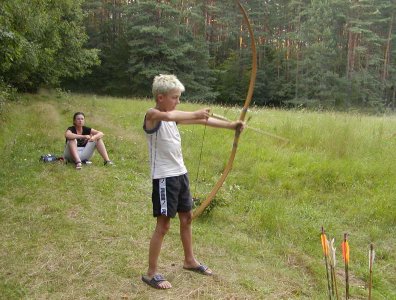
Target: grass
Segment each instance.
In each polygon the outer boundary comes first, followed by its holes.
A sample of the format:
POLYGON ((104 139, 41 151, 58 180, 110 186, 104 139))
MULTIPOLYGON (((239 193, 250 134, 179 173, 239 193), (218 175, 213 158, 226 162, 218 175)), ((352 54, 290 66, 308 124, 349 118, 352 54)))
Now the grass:
MULTIPOLYGON (((209 278, 182 270, 182 250, 178 232, 178 219, 174 220, 165 241, 160 260, 161 271, 175 287, 168 291, 157 291, 143 284, 139 277, 146 271, 148 245, 155 222, 151 216, 150 185, 146 140, 141 127, 145 111, 154 104, 149 100, 124 99, 50 92, 43 92, 37 95, 24 95, 21 101, 6 104, 0 117, 0 147, 2 162, 0 175, 0 299, 328 299, 326 279, 319 235, 323 225, 330 237, 335 237, 337 246, 337 275, 340 295, 344 295, 343 270, 340 246, 344 231, 350 234, 351 260, 350 266, 352 299, 367 299, 368 261, 368 245, 373 242, 376 248, 373 299, 392 299, 396 297, 395 237, 396 213, 396 140, 388 137, 396 131, 396 119, 392 116, 371 116, 325 112, 291 111, 251 108, 249 125, 291 139, 288 145, 248 129, 242 134, 233 169, 208 212, 194 222, 194 240, 196 256, 214 270, 216 275, 209 278), (64 142, 63 135, 75 111, 85 111, 87 125, 105 132, 105 142, 111 157, 118 165, 114 168, 104 168, 99 155, 94 156, 92 165, 77 172, 71 165, 39 163, 38 158, 45 153, 62 154, 64 142)), ((220 175, 226 163, 232 144, 233 132, 197 126, 180 126, 185 159, 190 175, 194 196, 204 198, 220 175)), ((214 106, 212 111, 232 119, 238 118, 239 108, 214 106)), ((197 109, 200 104, 180 104, 181 109, 197 109)))

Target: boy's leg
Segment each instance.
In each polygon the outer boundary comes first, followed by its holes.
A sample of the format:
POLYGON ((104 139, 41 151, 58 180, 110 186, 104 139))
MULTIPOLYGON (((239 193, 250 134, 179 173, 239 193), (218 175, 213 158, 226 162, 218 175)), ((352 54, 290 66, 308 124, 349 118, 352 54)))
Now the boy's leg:
MULTIPOLYGON (((168 231, 170 226, 170 218, 166 216, 157 216, 157 223, 154 232, 150 241, 149 256, 149 265, 147 273, 147 277, 150 279, 157 274, 158 270, 158 260, 162 245, 163 240, 165 235, 168 231)), ((159 287, 165 289, 170 288, 173 286, 167 281, 162 281, 159 285, 159 287)))
MULTIPOLYGON (((179 212, 180 228, 180 234, 184 251, 184 269, 198 269, 201 265, 195 258, 194 256, 192 242, 192 211, 187 212, 179 212)), ((208 268, 203 271, 200 271, 201 274, 211 275, 212 271, 208 268)))
POLYGON ((189 212, 180 212, 178 213, 180 222, 180 235, 183 247, 185 260, 184 258, 184 266, 187 267, 198 265, 198 263, 195 259, 193 252, 192 239, 192 213, 191 211, 189 212))

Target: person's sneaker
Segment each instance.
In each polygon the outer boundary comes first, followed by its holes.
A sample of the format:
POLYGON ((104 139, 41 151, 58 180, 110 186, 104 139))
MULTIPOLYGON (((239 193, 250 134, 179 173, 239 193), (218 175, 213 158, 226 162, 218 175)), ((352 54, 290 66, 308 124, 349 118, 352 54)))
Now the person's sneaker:
POLYGON ((86 165, 91 165, 92 163, 92 161, 87 160, 83 160, 82 163, 86 165))
POLYGON ((104 166, 115 166, 115 164, 110 160, 108 161, 104 161, 104 166))

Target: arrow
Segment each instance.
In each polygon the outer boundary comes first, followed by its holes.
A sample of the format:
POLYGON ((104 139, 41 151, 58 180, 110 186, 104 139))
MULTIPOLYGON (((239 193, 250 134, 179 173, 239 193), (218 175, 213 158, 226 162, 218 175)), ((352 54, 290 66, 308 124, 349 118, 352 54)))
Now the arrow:
POLYGON ((329 247, 327 239, 323 226, 322 225, 321 240, 322 248, 325 262, 326 272, 327 281, 328 289, 329 300, 331 300, 332 297, 330 296, 332 295, 331 291, 329 273, 328 259, 329 253, 329 247))
POLYGON ((341 245, 342 247, 342 252, 345 268, 345 281, 346 295, 345 293, 346 300, 350 299, 349 298, 349 254, 349 244, 347 238, 348 238, 348 234, 346 233, 344 233, 344 239, 341 245))
POLYGON ((371 300, 372 290, 373 272, 373 266, 375 257, 375 253, 374 246, 371 242, 370 246, 369 255, 369 295, 368 299, 371 300))
POLYGON ((336 298, 338 300, 339 298, 337 284, 335 271, 336 263, 336 249, 334 246, 335 239, 333 238, 330 243, 330 265, 331 275, 332 281, 331 279, 332 285, 332 289, 333 295, 333 297, 335 292, 336 298))
MULTIPOLYGON (((286 138, 280 136, 267 132, 260 129, 255 128, 248 125, 245 125, 245 128, 249 129, 258 133, 283 141, 285 145, 286 144, 290 142, 290 140, 286 138)), ((211 116, 210 117, 221 120, 229 122, 231 122, 231 120, 223 116, 213 113, 209 115, 211 116)))

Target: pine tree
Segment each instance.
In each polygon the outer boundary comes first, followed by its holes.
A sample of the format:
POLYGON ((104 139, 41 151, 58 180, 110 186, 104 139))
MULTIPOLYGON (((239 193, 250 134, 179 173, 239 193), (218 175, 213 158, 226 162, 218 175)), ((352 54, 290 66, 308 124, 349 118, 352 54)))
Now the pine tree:
POLYGON ((183 23, 185 16, 181 12, 169 3, 161 1, 140 1, 129 4, 126 12, 128 20, 127 34, 129 49, 128 72, 132 79, 131 84, 136 95, 143 96, 150 96, 152 80, 157 74, 175 74, 186 86, 185 98, 213 100, 216 95, 212 92, 210 87, 213 80, 213 76, 209 68, 209 56, 207 47, 203 39, 198 37, 193 38, 191 29, 183 23))

